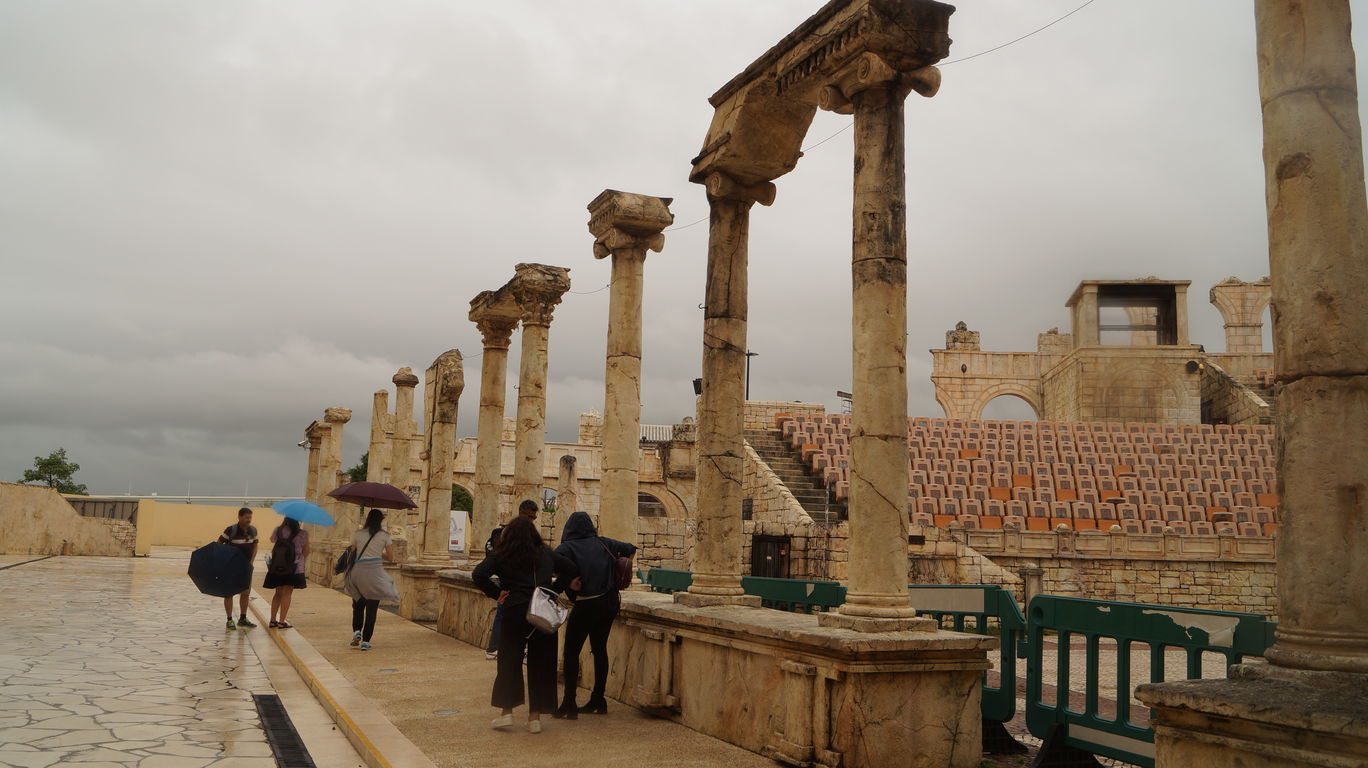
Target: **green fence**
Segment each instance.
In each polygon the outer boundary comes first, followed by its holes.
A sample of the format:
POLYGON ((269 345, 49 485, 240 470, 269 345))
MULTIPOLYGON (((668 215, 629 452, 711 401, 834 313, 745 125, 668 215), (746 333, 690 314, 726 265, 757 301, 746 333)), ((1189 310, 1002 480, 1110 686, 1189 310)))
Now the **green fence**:
POLYGON ((1150 727, 1132 722, 1130 695, 1137 683, 1131 673, 1136 652, 1148 654, 1148 672, 1140 682, 1201 678, 1203 657, 1214 653, 1227 667, 1249 656, 1261 656, 1273 642, 1274 623, 1259 615, 1042 595, 1033 598, 1028 609, 1026 720, 1031 733, 1040 738, 1063 739, 1063 746, 1154 768, 1154 732, 1150 727), (1115 648, 1115 711, 1099 712, 1100 660, 1103 645, 1115 648), (1081 706, 1069 699, 1075 685, 1071 672, 1074 637, 1082 638, 1084 655, 1081 706), (1049 634, 1056 643, 1057 668, 1052 695, 1046 696, 1043 663, 1049 634), (1168 674, 1165 650, 1181 649, 1183 670, 1168 674))

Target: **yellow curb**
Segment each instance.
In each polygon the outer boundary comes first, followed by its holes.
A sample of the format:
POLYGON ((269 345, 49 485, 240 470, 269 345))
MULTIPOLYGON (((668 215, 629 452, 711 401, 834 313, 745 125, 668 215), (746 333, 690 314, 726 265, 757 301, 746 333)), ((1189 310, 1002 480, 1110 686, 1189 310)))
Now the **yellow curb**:
MULTIPOLYGON (((348 711, 339 703, 334 695, 292 648, 291 643, 298 643, 309 655, 317 657, 312 663, 326 668, 340 679, 341 674, 298 633, 269 628, 269 618, 255 600, 249 605, 252 612, 316 697, 322 706, 370 768, 395 768, 395 764, 386 757, 348 711)), ((435 768, 437 767, 376 708, 369 714, 385 723, 381 728, 392 732, 384 735, 384 740, 400 746, 401 751, 413 753, 404 755, 403 768, 435 768)), ((352 692, 357 696, 364 696, 353 688, 352 692)))

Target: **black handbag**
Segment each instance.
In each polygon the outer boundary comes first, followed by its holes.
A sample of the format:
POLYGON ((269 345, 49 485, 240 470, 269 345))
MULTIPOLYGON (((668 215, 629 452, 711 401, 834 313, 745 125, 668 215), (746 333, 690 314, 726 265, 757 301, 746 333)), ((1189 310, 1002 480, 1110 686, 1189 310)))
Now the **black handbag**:
MULTIPOLYGON (((334 567, 334 574, 342 574, 350 570, 355 563, 358 553, 349 545, 340 555, 334 567)), ((373 533, 362 548, 362 552, 366 549, 374 538, 376 534, 373 533)))

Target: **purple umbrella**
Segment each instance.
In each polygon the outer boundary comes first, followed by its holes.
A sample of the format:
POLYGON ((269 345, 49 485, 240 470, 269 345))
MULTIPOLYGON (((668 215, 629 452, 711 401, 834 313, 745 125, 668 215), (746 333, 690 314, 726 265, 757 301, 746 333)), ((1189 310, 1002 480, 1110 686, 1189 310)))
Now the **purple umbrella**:
POLYGON ((388 484, 362 481, 346 484, 326 494, 341 501, 357 504, 362 506, 389 509, 415 509, 417 505, 403 490, 388 484))

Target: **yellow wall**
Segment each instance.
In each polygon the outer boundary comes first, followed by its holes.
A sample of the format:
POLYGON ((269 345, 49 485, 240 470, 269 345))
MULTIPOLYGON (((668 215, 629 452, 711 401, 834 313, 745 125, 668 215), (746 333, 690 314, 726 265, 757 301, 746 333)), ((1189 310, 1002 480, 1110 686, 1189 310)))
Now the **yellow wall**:
MULTIPOLYGON (((135 553, 141 555, 148 554, 152 546, 187 546, 198 547, 216 540, 226 527, 237 522, 238 507, 200 505, 155 501, 144 499, 139 501, 137 516, 137 534, 135 553)), ((270 530, 282 523, 282 516, 268 508, 253 508, 253 525, 257 528, 262 540, 268 540, 270 530)))

